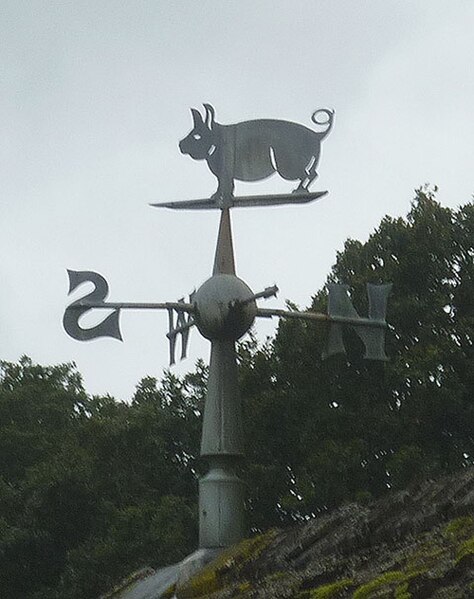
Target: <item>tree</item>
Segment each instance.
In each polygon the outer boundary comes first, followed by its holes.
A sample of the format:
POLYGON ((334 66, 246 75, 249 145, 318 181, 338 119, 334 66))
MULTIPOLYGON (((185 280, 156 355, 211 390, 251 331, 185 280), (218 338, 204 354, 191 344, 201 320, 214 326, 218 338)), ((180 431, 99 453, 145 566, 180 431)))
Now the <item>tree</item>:
MULTIPOLYGON (((252 524, 258 528, 308 516, 345 501, 380 495, 391 487, 400 488, 420 476, 453 470, 474 463, 473 349, 474 293, 474 205, 470 203, 456 211, 441 207, 429 190, 419 189, 407 219, 386 217, 366 243, 348 239, 327 281, 350 284, 354 303, 360 314, 367 314, 366 283, 393 282, 393 291, 389 301, 387 345, 390 361, 385 364, 365 362, 360 340, 349 331, 346 337, 347 355, 322 360, 321 355, 325 345, 325 331, 320 326, 294 321, 281 322, 275 339, 264 348, 247 346, 242 369, 247 436, 250 441, 247 476, 251 492, 252 524)), ((327 308, 327 287, 314 296, 310 309, 324 312, 327 308)))
POLYGON ((196 372, 179 379, 167 372, 160 384, 150 377, 140 382, 131 405, 115 401, 112 397, 90 397, 84 391, 80 376, 72 363, 48 368, 36 365, 28 358, 22 358, 18 364, 2 362, 0 376, 0 454, 3 458, 0 468, 0 578, 3 597, 32 599, 93 598, 111 586, 127 572, 144 564, 163 565, 185 556, 196 543, 196 474, 195 467, 205 370, 201 363, 196 372))

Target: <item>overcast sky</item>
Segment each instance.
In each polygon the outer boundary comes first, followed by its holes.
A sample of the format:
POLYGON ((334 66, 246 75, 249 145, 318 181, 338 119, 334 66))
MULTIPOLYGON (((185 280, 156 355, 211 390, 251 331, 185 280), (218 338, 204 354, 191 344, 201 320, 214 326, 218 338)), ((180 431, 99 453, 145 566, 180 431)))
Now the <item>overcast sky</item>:
MULTIPOLYGON (((319 107, 336 109, 335 127, 323 143, 318 179, 311 189, 330 191, 324 200, 306 206, 234 210, 232 214, 238 274, 256 291, 275 283, 280 287, 280 297, 265 304, 282 307, 286 297, 305 307, 324 281, 347 237, 366 240, 384 215, 406 215, 415 189, 426 182, 439 185, 439 200, 452 208, 469 201, 474 191, 474 0, 213 0, 180 1, 156 0, 0 0, 0 167, 1 171, 0 268, 0 358, 15 361, 24 353, 43 365, 75 360, 90 393, 110 393, 120 399, 129 399, 139 378, 148 374, 160 377, 168 362, 167 313, 124 312, 121 319, 124 342, 108 339, 80 343, 68 337, 61 326, 64 309, 69 302, 66 269, 98 271, 108 279, 111 301, 172 301, 194 290, 211 274, 219 212, 173 212, 149 207, 147 203, 207 197, 215 191, 216 181, 205 164, 180 154, 176 143, 192 129, 189 109, 210 101, 216 108, 216 121, 226 124, 256 118, 288 119, 311 127, 310 114, 319 107)), ((295 186, 275 176, 267 181, 236 186, 240 194, 289 191, 295 186)), ((192 331, 189 358, 175 368, 178 373, 192 369, 197 357, 208 358, 208 344, 192 331)), ((262 337, 272 332, 276 324, 265 323, 256 328, 262 337)))

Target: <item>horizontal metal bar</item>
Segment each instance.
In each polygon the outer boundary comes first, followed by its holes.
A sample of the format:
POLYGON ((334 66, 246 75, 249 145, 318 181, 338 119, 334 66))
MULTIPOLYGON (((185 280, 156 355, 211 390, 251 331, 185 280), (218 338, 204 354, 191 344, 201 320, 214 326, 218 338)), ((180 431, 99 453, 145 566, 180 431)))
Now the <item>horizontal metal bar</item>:
POLYGON ((95 308, 96 309, 136 309, 140 310, 157 309, 173 309, 177 311, 194 312, 195 309, 193 304, 176 302, 153 303, 117 302, 102 302, 98 303, 83 301, 85 302, 79 302, 71 305, 69 309, 95 308))
POLYGON ((169 340, 170 339, 183 332, 189 329, 194 325, 195 325, 195 320, 191 319, 185 324, 175 328, 167 333, 166 336, 169 340))
POLYGON ((339 316, 329 316, 328 318, 330 322, 346 324, 353 326, 366 326, 376 328, 387 328, 387 323, 383 320, 378 320, 361 317, 359 318, 355 318, 339 316))
POLYGON ((319 199, 327 194, 327 190, 320 192, 295 192, 288 194, 249 196, 242 196, 233 198, 233 202, 232 207, 259 207, 266 206, 289 205, 309 203, 319 199))
POLYGON ((159 208, 165 208, 177 210, 196 209, 206 210, 209 209, 215 209, 219 207, 217 204, 216 200, 208 199, 199 199, 195 200, 175 201, 170 202, 152 203, 148 205, 159 208))
POLYGON ((327 315, 320 313, 307 312, 293 311, 288 311, 280 309, 275 309, 257 308, 257 316, 268 318, 276 317, 294 319, 302 319, 316 321, 327 321, 330 319, 327 315))
POLYGON ((244 300, 239 300, 235 303, 239 305, 246 305, 256 300, 256 299, 265 298, 276 296, 279 290, 275 284, 274 286, 265 288, 263 291, 259 292, 244 300))
POLYGON ((321 313, 293 311, 289 311, 278 309, 271 309, 259 308, 257 311, 257 316, 268 318, 271 318, 275 316, 282 318, 297 319, 312 321, 347 324, 353 326, 369 326, 377 328, 386 328, 388 324, 384 321, 376 320, 365 318, 357 318, 338 316, 332 316, 321 313))
POLYGON ((287 205, 308 203, 319 199, 327 194, 327 191, 319 192, 300 192, 287 194, 269 195, 241 196, 231 196, 221 199, 206 198, 202 199, 153 203, 149 205, 160 208, 166 208, 178 210, 197 209, 203 210, 210 209, 221 209, 225 207, 259 207, 266 206, 287 205))

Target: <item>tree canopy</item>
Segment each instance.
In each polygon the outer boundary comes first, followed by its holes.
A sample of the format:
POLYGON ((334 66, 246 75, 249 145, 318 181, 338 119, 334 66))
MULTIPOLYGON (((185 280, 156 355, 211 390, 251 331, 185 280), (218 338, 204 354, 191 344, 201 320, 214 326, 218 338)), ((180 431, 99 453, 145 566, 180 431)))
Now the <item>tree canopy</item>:
POLYGON ((94 598, 128 572, 147 563, 153 565, 176 561, 194 548, 196 540, 195 489, 195 463, 199 437, 199 418, 203 394, 201 368, 180 380, 168 373, 160 383, 150 377, 139 382, 131 405, 115 401, 112 397, 90 397, 84 391, 80 376, 72 363, 48 368, 36 365, 26 357, 17 364, 2 362, 0 383, 0 571, 2 598, 94 598))
MULTIPOLYGON (((371 498, 390 488, 400 488, 420 477, 453 470, 474 463, 474 445, 474 205, 470 203, 456 210, 441 207, 431 193, 425 189, 418 191, 407 218, 385 218, 366 243, 348 240, 339 255, 327 281, 350 284, 354 304, 361 315, 367 314, 366 283, 393 282, 393 287, 388 306, 387 363, 364 361, 361 341, 349 331, 346 337, 347 355, 321 359, 327 337, 320 327, 300 321, 281 322, 276 337, 264 349, 250 345, 244 353, 242 375, 247 418, 246 429, 250 442, 248 476, 256 495, 252 500, 256 526, 308 516, 347 500, 371 498)), ((311 310, 327 311, 327 290, 327 286, 313 297, 311 310)))
MULTIPOLYGON (((417 193, 407 218, 386 218, 365 243, 348 239, 327 280, 350 285, 353 301, 361 316, 367 313, 366 283, 393 282, 388 308, 387 363, 364 362, 361 341, 348 330, 346 337, 347 354, 322 360, 327 334, 326 326, 292 320, 280 323, 275 337, 262 345, 250 336, 239 345, 239 364, 248 456, 242 474, 248 483, 248 522, 254 531, 306 519, 349 500, 365 501, 420 478, 448 472, 474 464, 474 204, 470 202, 456 210, 442 207, 427 188, 417 193)), ((197 476, 206 469, 199 459, 199 440, 207 370, 201 361, 192 372, 180 378, 167 371, 160 381, 148 376, 138 384, 131 404, 87 394, 74 364, 41 367, 25 357, 17 363, 1 362, 0 377, 0 585, 5 599, 94 599, 126 574, 144 565, 159 566, 176 561, 194 549, 197 542, 197 476)), ((327 286, 312 297, 311 310, 327 311, 327 286)))

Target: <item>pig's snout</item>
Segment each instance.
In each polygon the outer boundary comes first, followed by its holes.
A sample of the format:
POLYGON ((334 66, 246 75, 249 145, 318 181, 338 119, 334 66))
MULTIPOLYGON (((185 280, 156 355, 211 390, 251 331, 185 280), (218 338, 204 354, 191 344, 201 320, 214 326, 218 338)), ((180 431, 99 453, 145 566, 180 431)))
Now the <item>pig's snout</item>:
POLYGON ((187 141, 184 139, 180 141, 178 145, 179 149, 182 154, 186 154, 190 152, 189 151, 186 146, 188 144, 184 143, 187 141))

